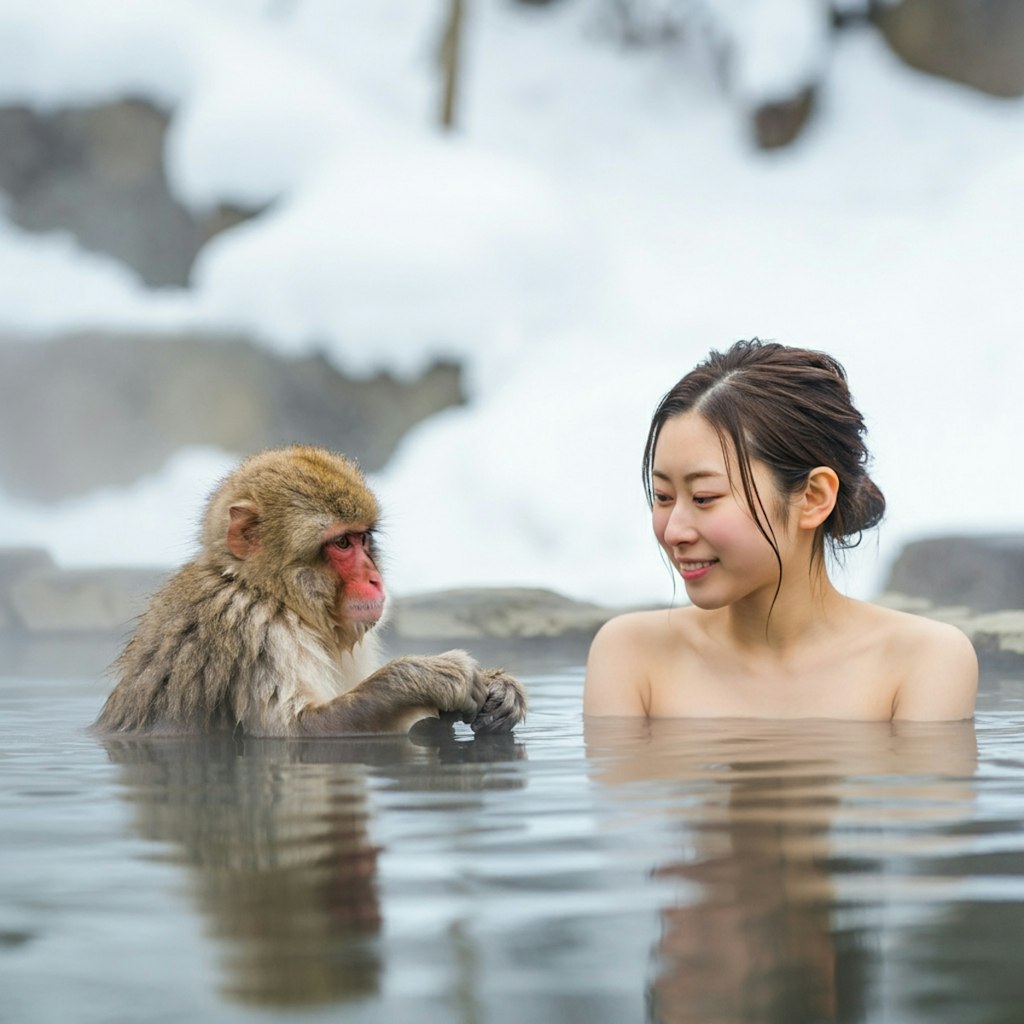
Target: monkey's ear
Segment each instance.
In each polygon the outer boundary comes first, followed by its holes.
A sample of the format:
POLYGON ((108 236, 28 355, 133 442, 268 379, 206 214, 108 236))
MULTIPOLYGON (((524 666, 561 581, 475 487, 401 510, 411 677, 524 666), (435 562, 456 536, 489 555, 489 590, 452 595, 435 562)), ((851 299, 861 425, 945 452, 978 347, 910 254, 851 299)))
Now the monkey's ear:
POLYGON ((226 540, 229 551, 238 559, 245 559, 259 547, 259 533, 258 528, 260 520, 257 508, 250 503, 238 503, 230 507, 229 512, 230 519, 226 540))

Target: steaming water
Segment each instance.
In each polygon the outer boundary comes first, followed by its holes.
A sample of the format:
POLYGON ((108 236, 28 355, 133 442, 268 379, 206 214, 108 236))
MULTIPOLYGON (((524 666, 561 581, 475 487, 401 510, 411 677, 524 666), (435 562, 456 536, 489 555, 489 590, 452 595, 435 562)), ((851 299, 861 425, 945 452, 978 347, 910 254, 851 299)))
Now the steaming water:
POLYGON ((374 1022, 669 1021, 774 1022, 845 1021, 954 1022, 1019 1020, 1024 1000, 1024 750, 1024 685, 987 677, 975 725, 902 726, 822 723, 601 723, 584 731, 579 711, 582 670, 553 668, 530 676, 533 713, 513 741, 474 741, 467 735, 342 742, 99 742, 82 730, 98 709, 101 684, 67 679, 0 679, 0 1020, 5 1022, 318 1021, 374 1022))

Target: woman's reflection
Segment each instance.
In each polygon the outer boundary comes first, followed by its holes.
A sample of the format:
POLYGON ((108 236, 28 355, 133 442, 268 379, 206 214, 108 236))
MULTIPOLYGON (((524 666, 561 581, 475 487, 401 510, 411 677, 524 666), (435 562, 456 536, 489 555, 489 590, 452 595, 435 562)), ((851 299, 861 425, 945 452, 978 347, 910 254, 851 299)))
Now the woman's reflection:
POLYGON ((963 818, 971 798, 969 787, 952 785, 948 777, 968 777, 976 770, 976 742, 970 722, 932 724, 797 722, 587 719, 587 752, 597 778, 628 793, 634 782, 662 785, 673 828, 684 835, 682 857, 656 867, 653 875, 668 888, 650 995, 650 1019, 667 1024, 801 1024, 868 1020, 868 969, 876 957, 862 929, 846 927, 840 918, 844 902, 837 883, 852 866, 835 840, 836 831, 880 828, 878 801, 865 821, 859 799, 885 776, 886 807, 898 822, 915 813, 934 821, 963 818))

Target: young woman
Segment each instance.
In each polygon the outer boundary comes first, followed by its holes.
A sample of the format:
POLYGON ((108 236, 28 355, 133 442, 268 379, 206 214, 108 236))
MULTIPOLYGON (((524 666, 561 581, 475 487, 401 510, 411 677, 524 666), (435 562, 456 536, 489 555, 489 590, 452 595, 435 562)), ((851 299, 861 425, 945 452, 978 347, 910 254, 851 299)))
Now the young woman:
POLYGON ((843 366, 823 353, 752 340, 712 354, 666 394, 653 417, 642 467, 657 540, 683 579, 691 606, 626 614, 607 622, 593 641, 587 668, 583 712, 603 716, 958 720, 972 717, 978 678, 977 658, 967 637, 952 626, 847 598, 831 584, 825 554, 857 544, 863 531, 877 525, 885 509, 884 497, 868 475, 863 419, 852 403, 843 366))

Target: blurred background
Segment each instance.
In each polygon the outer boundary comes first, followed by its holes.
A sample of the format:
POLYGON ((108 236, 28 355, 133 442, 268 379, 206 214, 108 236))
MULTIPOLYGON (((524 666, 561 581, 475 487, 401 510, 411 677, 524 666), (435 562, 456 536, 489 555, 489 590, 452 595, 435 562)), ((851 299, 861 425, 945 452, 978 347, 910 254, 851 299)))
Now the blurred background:
POLYGON ((358 457, 384 501, 392 588, 401 594, 467 584, 542 586, 613 606, 671 599, 674 584, 651 536, 639 473, 646 428, 657 401, 706 351, 752 335, 827 350, 842 360, 870 429, 875 476, 890 502, 883 529, 851 556, 838 582, 857 596, 872 596, 903 543, 933 536, 1021 531, 1024 500, 1019 451, 1024 429, 1021 282, 1024 242, 1024 3, 1012 0, 171 0, 0 0, 0 547, 45 547, 60 566, 175 566, 191 556, 199 508, 216 481, 246 452, 292 440, 322 444, 358 457))

